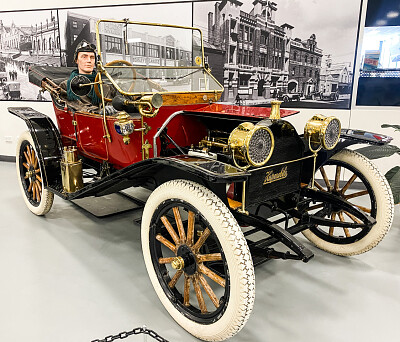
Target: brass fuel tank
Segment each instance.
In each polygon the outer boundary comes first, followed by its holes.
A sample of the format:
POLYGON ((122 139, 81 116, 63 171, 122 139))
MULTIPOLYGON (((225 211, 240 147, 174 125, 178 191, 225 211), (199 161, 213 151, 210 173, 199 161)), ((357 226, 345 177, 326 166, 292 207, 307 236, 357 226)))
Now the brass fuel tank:
POLYGON ((65 146, 63 153, 63 159, 61 162, 61 169, 63 189, 65 192, 70 193, 76 192, 78 190, 83 188, 82 161, 78 159, 77 152, 77 148, 74 146, 65 146))

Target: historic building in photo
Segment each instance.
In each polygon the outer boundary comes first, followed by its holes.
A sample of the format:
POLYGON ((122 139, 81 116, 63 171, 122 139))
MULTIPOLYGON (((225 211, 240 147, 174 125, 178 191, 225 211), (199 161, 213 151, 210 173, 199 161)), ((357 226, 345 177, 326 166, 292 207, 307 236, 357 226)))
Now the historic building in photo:
POLYGON ((0 52, 2 56, 9 58, 9 62, 17 62, 26 65, 34 64, 49 65, 60 65, 60 42, 58 26, 58 21, 52 11, 49 11, 49 18, 44 21, 28 25, 16 25, 14 22, 9 26, 4 25, 0 20, 0 52))
MULTIPOLYGON (((237 0, 224 0, 215 3, 214 12, 208 12, 208 32, 207 43, 222 51, 224 58, 222 69, 224 70, 222 82, 225 89, 222 101, 232 101, 238 97, 249 99, 270 98, 279 94, 290 92, 309 92, 318 87, 318 81, 322 52, 317 46, 316 36, 312 35, 308 40, 292 39, 293 26, 287 23, 276 25, 275 18, 278 5, 272 1, 253 0, 253 10, 248 13, 241 10, 243 3, 237 0)), ((212 60, 218 53, 207 51, 210 64, 214 69, 220 62, 212 60)))
POLYGON ((351 86, 353 79, 353 75, 352 70, 351 63, 332 63, 329 54, 321 70, 320 84, 320 88, 319 88, 322 93, 327 93, 336 92, 339 94, 351 94, 351 86))
POLYGON ((75 50, 78 44, 83 40, 85 40, 91 43, 96 44, 95 24, 98 18, 95 18, 77 13, 69 12, 68 10, 65 26, 65 47, 63 47, 62 55, 63 57, 63 65, 72 66, 76 66, 73 59, 75 50))
POLYGON ((287 86, 287 90, 289 93, 296 92, 300 93, 306 97, 312 97, 313 94, 319 91, 320 78, 322 57, 323 57, 322 50, 318 48, 315 34, 312 34, 309 39, 302 41, 300 39, 296 38, 290 41, 289 77, 287 86))
POLYGON ((59 34, 58 21, 55 15, 51 12, 50 18, 47 18, 45 22, 36 23, 32 28, 31 39, 32 44, 31 47, 32 62, 35 64, 42 64, 60 66, 60 39, 59 34))
POLYGON ((25 26, 17 26, 13 21, 10 26, 5 26, 1 19, 0 22, 0 52, 4 55, 8 57, 19 53, 21 48, 25 47, 27 43, 31 44, 31 26, 23 25, 25 26))

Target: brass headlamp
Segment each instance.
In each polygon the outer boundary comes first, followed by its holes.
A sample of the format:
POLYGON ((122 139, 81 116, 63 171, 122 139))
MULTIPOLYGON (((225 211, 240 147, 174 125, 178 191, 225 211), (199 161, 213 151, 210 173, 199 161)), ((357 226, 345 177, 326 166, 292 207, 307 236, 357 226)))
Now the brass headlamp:
POLYGON ((341 128, 341 124, 338 118, 333 116, 329 117, 325 117, 324 115, 318 114, 312 117, 305 125, 304 134, 305 138, 312 144, 321 146, 326 150, 330 150, 334 148, 338 142, 340 137, 341 128))
POLYGON ((228 144, 233 154, 234 163, 237 163, 235 158, 238 157, 243 160, 249 165, 257 167, 263 166, 271 157, 274 147, 274 138, 272 132, 267 126, 261 125, 255 125, 250 122, 243 122, 231 132, 228 140, 228 144))

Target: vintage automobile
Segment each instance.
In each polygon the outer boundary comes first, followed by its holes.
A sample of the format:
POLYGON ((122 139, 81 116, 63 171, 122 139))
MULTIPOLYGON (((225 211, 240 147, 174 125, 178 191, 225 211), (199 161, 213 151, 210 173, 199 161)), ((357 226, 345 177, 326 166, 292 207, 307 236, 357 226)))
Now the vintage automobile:
POLYGON ((329 91, 327 92, 321 92, 320 94, 320 98, 321 100, 336 101, 339 99, 339 92, 337 91, 329 91))
POLYGON ((20 87, 20 83, 15 81, 9 81, 11 82, 6 82, 4 83, 2 88, 4 97, 8 100, 19 100, 21 96, 20 87))
POLYGON ((303 95, 301 92, 283 92, 280 88, 274 95, 277 99, 286 103, 287 102, 296 101, 300 101, 303 95))
POLYGON ((71 81, 72 90, 81 97, 93 88, 103 101, 98 111, 75 110, 60 84, 68 78, 72 68, 62 67, 31 67, 30 81, 51 93, 57 125, 46 115, 28 107, 11 107, 8 111, 26 121, 28 131, 20 135, 17 149, 16 164, 20 186, 26 205, 35 215, 43 215, 50 211, 55 194, 66 200, 111 194, 132 187, 143 187, 153 190, 144 206, 141 224, 142 246, 145 264, 154 289, 171 316, 187 331, 203 340, 220 341, 231 337, 240 331, 248 319, 253 307, 255 295, 255 279, 254 268, 271 259, 290 259, 308 262, 314 254, 294 236, 301 232, 317 247, 334 254, 346 256, 364 253, 377 245, 389 230, 393 217, 393 199, 390 188, 384 176, 368 159, 346 147, 357 143, 385 145, 392 138, 382 135, 342 128, 337 117, 312 116, 305 125, 304 132, 298 133, 292 124, 285 118, 297 112, 279 109, 279 102, 274 102, 271 108, 251 107, 217 103, 224 89, 212 75, 204 57, 201 31, 195 28, 132 22, 128 20, 99 20, 97 24, 97 77, 93 83, 81 75, 71 81), (107 49, 100 37, 101 32, 120 32, 122 39, 122 57, 107 49), (158 57, 136 57, 132 51, 136 44, 148 42, 159 43, 158 57), (107 97, 104 88, 114 88, 115 96, 107 97), (112 115, 106 108, 111 105, 118 110, 112 115))

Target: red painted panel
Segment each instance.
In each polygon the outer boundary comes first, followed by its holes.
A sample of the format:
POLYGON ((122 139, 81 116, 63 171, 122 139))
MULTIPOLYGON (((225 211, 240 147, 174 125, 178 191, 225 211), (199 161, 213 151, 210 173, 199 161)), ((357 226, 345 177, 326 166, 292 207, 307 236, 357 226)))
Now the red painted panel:
POLYGON ((108 160, 108 153, 106 145, 105 136, 106 134, 104 129, 103 118, 100 114, 83 113, 75 112, 75 119, 77 123, 76 130, 77 128, 78 141, 77 145, 79 150, 85 154, 92 157, 97 158, 104 160, 108 160))
MULTIPOLYGON (((80 153, 99 161, 106 160, 116 168, 122 168, 142 160, 142 145, 141 132, 135 132, 130 135, 131 140, 129 144, 124 144, 123 137, 116 132, 114 127, 115 117, 107 117, 107 125, 111 138, 111 143, 105 137, 106 133, 102 115, 87 113, 73 113, 54 107, 58 125, 64 142, 75 143, 75 129, 72 122, 75 118, 77 124, 76 128, 78 137, 77 146, 80 153)), ((229 115, 246 117, 269 118, 270 108, 238 106, 215 103, 208 105, 201 104, 195 105, 163 106, 155 118, 144 118, 144 121, 152 128, 144 137, 152 146, 154 136, 166 120, 175 112, 184 110, 201 113, 206 112, 217 115, 229 115)), ((187 146, 198 143, 207 133, 207 129, 196 116, 190 116, 178 115, 172 119, 168 126, 168 135, 172 137, 179 146, 187 146)), ((295 111, 280 109, 282 118, 299 112, 295 111)), ((141 120, 137 115, 132 118, 136 129, 141 127, 141 120)), ((154 149, 150 148, 150 157, 154 157, 154 149)), ((160 142, 157 138, 157 150, 160 151, 160 142)))
POLYGON ((66 138, 75 140, 76 139, 75 134, 74 127, 72 123, 73 119, 73 116, 71 112, 57 108, 54 104, 53 104, 57 123, 61 136, 66 138))
MULTIPOLYGON (((107 141, 107 145, 109 153, 109 162, 117 169, 125 167, 134 163, 142 160, 142 156, 141 147, 142 143, 141 138, 141 132, 133 132, 130 136, 130 143, 126 145, 123 141, 123 136, 119 135, 116 131, 114 127, 115 117, 107 117, 107 125, 111 138, 111 142, 107 141)), ((135 128, 137 129, 141 127, 141 119, 136 117, 131 119, 133 120, 135 128)))

